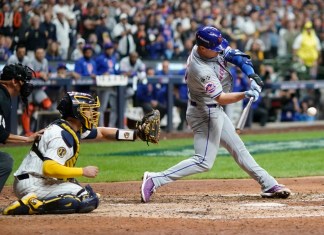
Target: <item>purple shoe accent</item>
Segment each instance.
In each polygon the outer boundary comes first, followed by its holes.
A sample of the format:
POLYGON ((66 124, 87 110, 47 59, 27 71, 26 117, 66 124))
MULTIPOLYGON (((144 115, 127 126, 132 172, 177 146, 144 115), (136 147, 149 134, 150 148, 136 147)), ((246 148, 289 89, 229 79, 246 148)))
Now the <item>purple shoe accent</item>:
POLYGON ((291 193, 291 191, 289 189, 282 185, 276 185, 266 191, 261 193, 261 196, 264 198, 284 198, 284 199, 289 197, 291 193))
POLYGON ((144 204, 145 203, 149 202, 151 195, 154 193, 155 189, 154 191, 155 187, 152 178, 149 177, 148 172, 145 172, 143 178, 143 180, 141 188, 141 200, 144 204))

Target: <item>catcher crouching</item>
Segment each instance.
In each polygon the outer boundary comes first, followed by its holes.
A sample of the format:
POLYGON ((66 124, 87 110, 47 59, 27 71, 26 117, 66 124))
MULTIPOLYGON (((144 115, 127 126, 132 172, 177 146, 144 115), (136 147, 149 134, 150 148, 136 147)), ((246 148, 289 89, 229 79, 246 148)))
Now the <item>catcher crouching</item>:
POLYGON ((160 116, 158 111, 154 110, 143 117, 142 121, 138 123, 135 130, 129 130, 105 127, 97 127, 100 113, 98 111, 100 104, 98 97, 95 98, 86 93, 74 92, 67 92, 56 108, 60 111, 62 117, 46 127, 42 136, 35 140, 31 149, 15 173, 14 191, 19 200, 12 203, 3 210, 4 215, 52 214, 81 213, 87 213, 96 209, 99 204, 99 194, 95 193, 89 184, 84 187, 79 184, 75 178, 82 176, 90 178, 96 177, 99 171, 98 167, 94 166, 88 166, 81 168, 74 167, 78 159, 81 139, 113 140, 128 141, 134 141, 138 138, 146 142, 158 143, 160 131, 160 116))

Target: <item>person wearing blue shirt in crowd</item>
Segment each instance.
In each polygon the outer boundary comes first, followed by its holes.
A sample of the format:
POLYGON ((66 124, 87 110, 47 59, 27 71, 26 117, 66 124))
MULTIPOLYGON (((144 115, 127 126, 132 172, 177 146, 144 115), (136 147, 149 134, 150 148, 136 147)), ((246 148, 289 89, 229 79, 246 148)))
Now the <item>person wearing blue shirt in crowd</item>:
MULTIPOLYGON (((165 92, 161 92, 161 84, 158 83, 154 84, 149 82, 145 79, 138 83, 136 95, 135 93, 135 106, 138 106, 143 108, 144 113, 148 113, 149 112, 153 110, 151 109, 156 109, 160 111, 160 120, 164 117, 167 112, 167 108, 165 104, 161 103, 161 95, 165 95, 165 92)), ((148 78, 155 75, 154 69, 149 67, 148 69, 147 67, 147 74, 148 78)))
MULTIPOLYGON (((174 86, 173 94, 174 104, 179 110, 180 118, 180 122, 177 128, 177 130, 183 130, 185 121, 186 121, 186 113, 188 97, 187 96, 187 88, 186 84, 178 84, 174 86)), ((178 74, 174 74, 170 69, 170 63, 167 59, 162 62, 162 70, 157 71, 155 75, 160 75, 168 77, 172 80, 173 76, 179 75, 183 75, 185 74, 185 70, 181 70, 178 74)), ((167 99, 168 85, 166 84, 162 84, 160 89, 158 93, 158 101, 166 106, 167 106, 167 99)))
MULTIPOLYGON (((79 79, 83 77, 90 77, 93 79, 95 79, 97 72, 96 63, 94 59, 93 58, 93 48, 89 45, 85 45, 83 48, 83 55, 80 59, 75 62, 75 67, 74 71, 75 71, 74 75, 76 79, 79 79)), ((90 89, 87 85, 87 87, 82 86, 84 87, 76 87, 77 91, 82 92, 88 92, 88 94, 90 89)))
MULTIPOLYGON (((108 127, 116 127, 117 123, 117 92, 116 87, 103 87, 101 88, 97 87, 97 94, 101 103, 99 110, 101 114, 99 120, 99 126, 104 126, 104 115, 106 110, 109 102, 110 107, 109 120, 108 127)), ((117 55, 115 51, 113 43, 106 43, 103 48, 104 52, 96 58, 97 72, 98 75, 115 75, 119 74, 118 68, 118 60, 117 55)))

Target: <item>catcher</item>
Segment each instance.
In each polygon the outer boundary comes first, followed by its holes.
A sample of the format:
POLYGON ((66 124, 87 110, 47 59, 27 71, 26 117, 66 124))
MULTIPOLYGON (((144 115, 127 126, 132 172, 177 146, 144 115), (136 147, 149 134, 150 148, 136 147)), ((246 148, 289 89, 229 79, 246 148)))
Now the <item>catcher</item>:
POLYGON ((73 178, 82 176, 90 178, 96 177, 99 171, 98 167, 94 166, 87 166, 82 168, 74 167, 78 158, 80 146, 80 139, 103 139, 129 141, 133 141, 139 138, 147 142, 158 143, 160 131, 160 119, 158 110, 154 110, 143 117, 143 120, 137 126, 135 130, 129 130, 104 127, 97 127, 99 116, 98 108, 100 107, 98 97, 94 98, 88 94, 77 92, 67 92, 58 105, 58 109, 62 115, 61 119, 55 121, 46 128, 42 136, 35 140, 31 149, 15 173, 14 192, 19 199, 11 204, 2 211, 4 215, 48 214, 83 213, 87 213, 92 211, 98 207, 99 203, 99 195, 88 185, 83 187, 73 178))

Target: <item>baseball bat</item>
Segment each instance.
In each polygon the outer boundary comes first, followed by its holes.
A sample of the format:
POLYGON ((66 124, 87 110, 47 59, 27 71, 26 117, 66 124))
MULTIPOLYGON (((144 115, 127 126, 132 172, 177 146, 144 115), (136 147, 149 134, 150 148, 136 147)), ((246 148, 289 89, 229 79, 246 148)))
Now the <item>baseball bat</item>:
POLYGON ((244 128, 249 112, 254 99, 252 96, 249 100, 249 101, 245 108, 244 108, 236 126, 236 131, 239 135, 241 133, 244 128))

